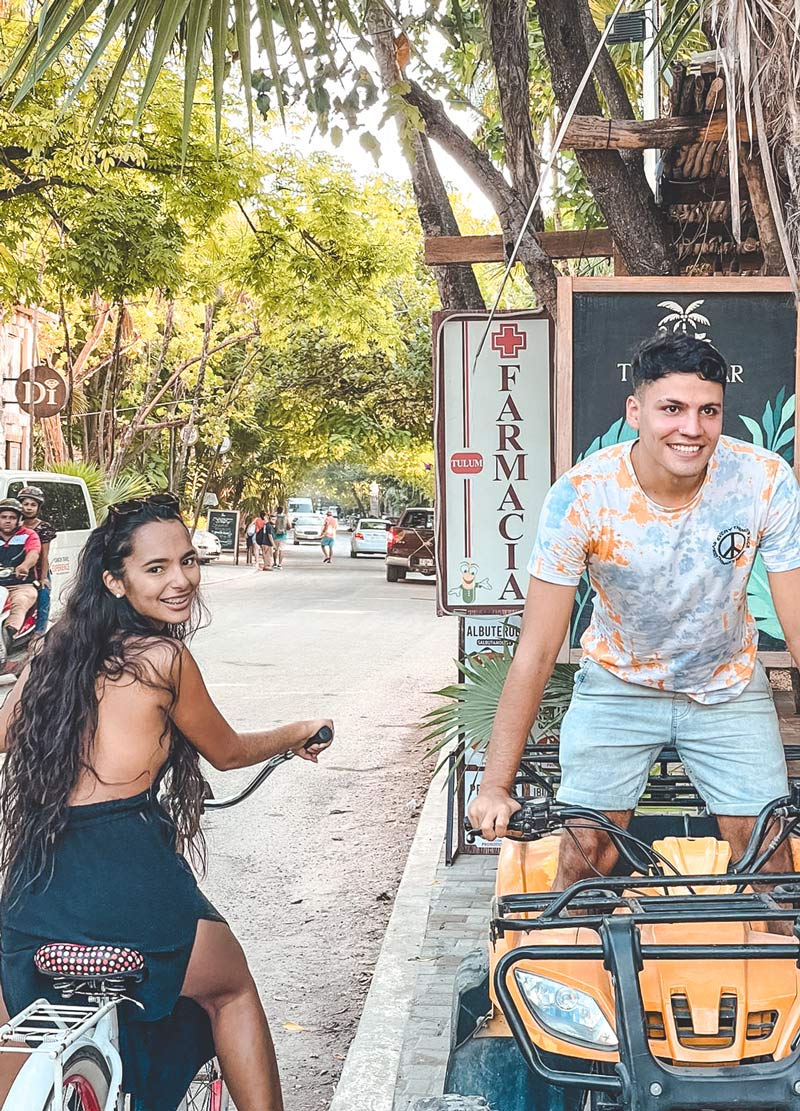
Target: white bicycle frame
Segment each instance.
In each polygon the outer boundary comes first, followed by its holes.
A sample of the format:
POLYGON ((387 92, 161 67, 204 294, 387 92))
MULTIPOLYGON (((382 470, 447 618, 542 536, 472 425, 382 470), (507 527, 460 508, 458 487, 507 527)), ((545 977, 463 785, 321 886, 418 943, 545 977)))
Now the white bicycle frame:
POLYGON ((63 1090, 63 1066, 65 1054, 84 1046, 92 1046, 103 1056, 110 1073, 109 1094, 102 1111, 122 1111, 123 1101, 121 1090, 122 1074, 116 1008, 120 1000, 94 997, 86 1005, 61 1003, 53 1004, 43 999, 34 1002, 0 1028, 0 1053, 26 1053, 31 1055, 16 1078, 3 1106, 3 1111, 38 1111, 46 1108, 51 1093, 55 1096, 63 1090))

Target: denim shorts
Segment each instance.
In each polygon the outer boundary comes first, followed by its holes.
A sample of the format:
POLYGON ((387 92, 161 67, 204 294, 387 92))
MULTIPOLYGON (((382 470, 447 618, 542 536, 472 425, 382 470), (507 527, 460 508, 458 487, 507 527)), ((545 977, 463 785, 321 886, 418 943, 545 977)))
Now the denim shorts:
POLYGON ((556 798, 562 802, 608 811, 633 810, 645 788, 649 771, 663 746, 674 746, 689 778, 713 815, 755 816, 767 802, 788 793, 786 762, 769 680, 761 664, 757 662, 750 683, 735 699, 708 706, 683 695, 625 682, 587 658, 575 675, 573 696, 561 727, 560 742, 561 784, 556 798))

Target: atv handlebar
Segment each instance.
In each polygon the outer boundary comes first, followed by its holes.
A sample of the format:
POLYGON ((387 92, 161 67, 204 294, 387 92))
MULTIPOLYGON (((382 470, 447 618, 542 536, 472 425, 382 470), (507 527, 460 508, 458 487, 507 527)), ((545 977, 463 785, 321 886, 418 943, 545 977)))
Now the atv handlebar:
MULTIPOLYGON (((277 767, 291 759, 295 755, 295 751, 290 750, 273 757, 264 764, 253 778, 239 793, 219 799, 215 799, 212 792, 204 801, 204 810, 224 809, 234 806, 250 797, 277 767)), ((323 726, 304 743, 302 748, 308 750, 317 745, 330 743, 333 739, 333 730, 327 726, 323 726)), ((207 790, 212 791, 207 783, 207 790)))
MULTIPOLYGON (((547 795, 537 796, 513 797, 521 806, 508 820, 506 836, 513 840, 536 841, 547 835, 566 828, 568 824, 580 823, 584 828, 589 826, 607 834, 613 842, 620 855, 634 871, 648 873, 660 869, 651 849, 614 822, 601 812, 588 807, 560 804, 547 795), (636 846, 645 851, 638 852, 636 846)), ((466 817, 464 823, 467 841, 473 842, 481 833, 481 829, 474 829, 466 817)))
MULTIPOLYGON (((659 858, 652 848, 615 823, 604 813, 591 808, 558 803, 547 795, 513 797, 521 806, 508 820, 506 836, 513 840, 535 841, 571 826, 594 829, 607 834, 624 860, 637 872, 648 874, 663 874, 659 858)), ((800 783, 792 783, 790 795, 778 798, 767 804, 757 816, 746 850, 740 858, 729 865, 728 874, 736 875, 758 872, 800 824, 800 783), (762 848, 768 830, 777 821, 778 829, 769 844, 762 848)), ((464 818, 464 827, 467 840, 472 843, 483 833, 472 826, 468 818, 464 818)))

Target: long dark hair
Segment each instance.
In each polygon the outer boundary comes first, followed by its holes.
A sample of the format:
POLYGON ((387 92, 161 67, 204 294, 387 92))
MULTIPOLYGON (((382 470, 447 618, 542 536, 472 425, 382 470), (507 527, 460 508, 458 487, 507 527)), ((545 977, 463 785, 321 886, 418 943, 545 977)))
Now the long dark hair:
MULTIPOLYGON (((188 623, 157 628, 134 609, 126 597, 116 598, 103 583, 104 570, 121 579, 137 530, 152 521, 179 520, 178 509, 145 501, 126 516, 110 513, 105 522, 92 532, 82 552, 64 611, 32 658, 29 676, 7 729, 7 754, 0 778, 0 872, 13 881, 32 882, 52 868, 52 846, 67 824, 69 799, 83 771, 90 770, 98 715, 97 680, 102 677, 115 679, 126 676, 146 686, 168 692, 170 710, 178 695, 177 685, 159 676, 145 657, 155 644, 166 646, 180 663, 182 642, 197 627, 202 609, 198 598, 188 623)), ((194 857, 204 863, 204 843, 200 829, 204 788, 198 753, 166 715, 164 738, 171 738, 160 803, 176 824, 178 849, 188 848, 194 857)))

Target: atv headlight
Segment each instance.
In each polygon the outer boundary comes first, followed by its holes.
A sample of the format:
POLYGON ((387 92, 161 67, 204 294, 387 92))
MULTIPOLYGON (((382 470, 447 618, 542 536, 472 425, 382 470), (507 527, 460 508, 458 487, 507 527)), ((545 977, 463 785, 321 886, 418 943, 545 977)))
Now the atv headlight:
POLYGON ((575 1043, 612 1050, 619 1048, 614 1032, 595 999, 588 994, 575 988, 530 972, 515 970, 515 979, 526 1003, 537 1022, 550 1033, 575 1043))

